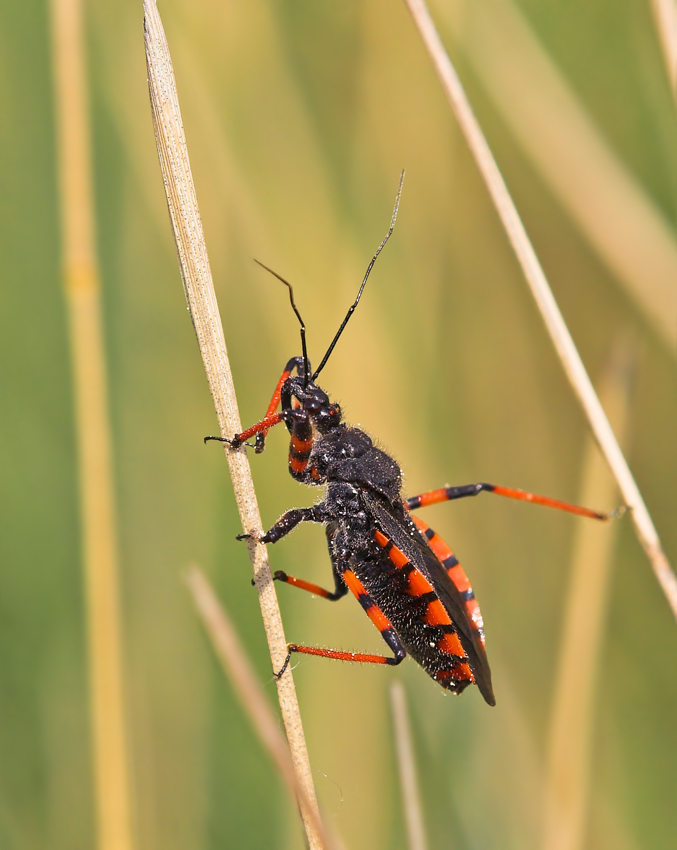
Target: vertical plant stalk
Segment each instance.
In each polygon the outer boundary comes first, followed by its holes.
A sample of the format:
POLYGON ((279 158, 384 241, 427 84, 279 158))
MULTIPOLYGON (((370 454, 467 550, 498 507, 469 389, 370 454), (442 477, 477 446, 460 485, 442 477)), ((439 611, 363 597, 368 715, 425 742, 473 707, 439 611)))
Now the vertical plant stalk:
POLYGON ((457 40, 498 112, 549 188, 614 277, 638 307, 673 357, 677 357, 677 245, 674 228, 619 156, 611 148, 592 117, 543 47, 514 0, 485 0, 480 4, 444 0, 436 4, 445 25, 457 40), (454 6, 463 9, 463 15, 454 14, 454 6))
POLYGON ((391 683, 390 692, 398 768, 409 850, 427 850, 427 845, 413 746, 405 689, 399 680, 391 683))
POLYGON ((583 364, 509 192, 471 107, 461 83, 437 32, 424 0, 405 0, 431 59, 436 72, 485 183, 541 314, 564 369, 587 417, 593 433, 617 481, 624 500, 631 511, 631 517, 637 534, 675 617, 677 618, 677 580, 664 553, 655 527, 583 364))
POLYGON ((677 101, 677 7, 674 0, 650 0, 654 19, 657 30, 667 74, 673 98, 677 101))
POLYGON ((306 798, 305 788, 300 784, 291 759, 289 748, 280 730, 278 721, 271 709, 232 623, 204 574, 193 566, 186 577, 196 608, 201 618, 224 670, 231 682, 260 740, 270 755, 283 779, 295 797, 303 801, 317 832, 322 838, 325 846, 329 848, 329 842, 314 808, 306 798))
MULTIPOLYGON (((592 734, 595 704, 595 684, 598 679, 611 576, 611 558, 618 528, 605 529, 593 523, 580 523, 574 549, 564 615, 546 757, 545 808, 543 850, 583 850, 585 845, 592 751, 592 734)), ((614 351, 601 382, 600 395, 622 442, 628 429, 632 367, 628 348, 619 345, 614 351)), ((580 504, 611 505, 616 497, 616 486, 592 440, 586 452, 580 504)))
MULTIPOLYGON (((144 28, 149 87, 154 129, 184 290, 216 411, 221 436, 229 437, 242 430, 217 301, 215 295, 182 122, 171 57, 155 0, 144 0, 144 28)), ((303 820, 311 850, 324 846, 315 826, 319 816, 297 698, 291 669, 276 682, 281 711, 296 776, 306 795, 299 801, 303 820)), ((274 671, 282 669, 288 652, 265 545, 251 539, 248 547, 274 671)), ((225 449, 243 529, 247 532, 259 531, 262 525, 246 451, 225 449)))
POLYGON ((91 717, 97 814, 98 846, 102 850, 130 850, 133 846, 131 825, 128 752, 123 684, 116 530, 107 389, 98 265, 96 253, 89 124, 81 0, 51 0, 51 16, 62 245, 62 270, 69 320, 78 450, 82 548, 86 589, 91 717))

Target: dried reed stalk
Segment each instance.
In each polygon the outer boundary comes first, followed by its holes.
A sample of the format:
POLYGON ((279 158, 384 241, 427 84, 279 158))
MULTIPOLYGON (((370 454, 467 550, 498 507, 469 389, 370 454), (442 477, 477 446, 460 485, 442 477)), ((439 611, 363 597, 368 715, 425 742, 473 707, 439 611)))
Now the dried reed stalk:
POLYGON ((458 77, 433 23, 424 0, 405 0, 425 45, 452 109, 458 121, 517 257, 566 373, 587 417, 594 435, 617 481, 624 500, 629 508, 636 532, 675 617, 677 618, 677 580, 664 553, 654 525, 569 332, 525 229, 458 77))
MULTIPOLYGON (((580 850, 584 849, 589 793, 595 699, 595 684, 599 676, 600 660, 610 585, 611 558, 618 528, 604 529, 593 523, 580 523, 574 549, 565 606, 546 757, 545 810, 543 850, 580 850)), ((633 368, 628 347, 618 345, 601 380, 600 395, 622 442, 626 436, 630 407, 630 387, 633 368)), ((615 483, 594 443, 590 441, 585 460, 580 504, 610 505, 616 497, 615 483)))
POLYGON ((316 832, 321 836, 325 846, 329 847, 330 843, 314 806, 307 798, 306 790, 297 777, 287 743, 280 731, 278 721, 271 709, 245 651, 230 619, 204 574, 194 566, 189 572, 186 579, 197 609, 225 672, 232 684, 261 741, 275 763, 283 779, 294 796, 303 802, 304 808, 309 814, 316 832))
POLYGON ((405 689, 399 680, 391 683, 390 692, 398 768, 409 850, 427 850, 427 844, 411 733, 405 689))
POLYGON ((117 542, 100 291, 96 245, 82 12, 81 0, 51 0, 51 19, 58 154, 58 169, 62 240, 62 272, 68 309, 78 450, 82 548, 85 575, 91 711, 98 841, 99 850, 131 850, 133 846, 131 824, 128 752, 123 685, 119 603, 117 542))
POLYGON ((677 7, 674 0, 650 0, 654 19, 657 30, 667 74, 673 98, 677 100, 677 7))
POLYGON ((507 126, 538 170, 543 179, 601 259, 657 333, 671 357, 677 356, 677 245, 675 229, 614 150, 542 46, 520 10, 509 0, 487 0, 479 4, 463 5, 462 21, 447 1, 436 4, 444 22, 454 34, 507 126))
MULTIPOLYGON (((189 161, 170 54, 155 0, 144 0, 144 20, 147 67, 154 129, 184 290, 215 407, 221 434, 227 438, 242 430, 228 358, 189 161)), ((289 669, 276 683, 285 729, 298 782, 305 792, 300 802, 301 813, 311 849, 324 847, 315 825, 319 816, 293 678, 289 669)), ((286 659, 287 647, 265 546, 251 539, 248 546, 273 668, 280 671, 286 659)), ((243 529, 247 532, 259 531, 262 526, 246 451, 225 449, 243 529)))

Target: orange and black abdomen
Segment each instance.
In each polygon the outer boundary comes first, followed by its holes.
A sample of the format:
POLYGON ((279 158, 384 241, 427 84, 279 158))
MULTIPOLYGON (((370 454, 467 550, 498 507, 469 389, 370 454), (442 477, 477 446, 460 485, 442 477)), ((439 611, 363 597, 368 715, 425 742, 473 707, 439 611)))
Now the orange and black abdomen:
POLYGON ((352 559, 352 568, 373 600, 392 624, 405 649, 442 687, 460 694, 474 679, 469 660, 450 617, 430 582, 421 570, 414 564, 377 529, 374 535, 376 546, 368 552, 361 552, 360 557, 352 559))
POLYGON ((357 537, 372 542, 368 548, 355 546, 356 555, 351 559, 351 566, 373 599, 392 623, 405 649, 440 685, 459 694, 471 683, 476 683, 488 704, 495 705, 490 671, 485 651, 481 615, 467 578, 452 552, 440 538, 420 520, 412 518, 401 502, 388 502, 382 498, 362 491, 362 496, 370 521, 370 529, 355 535, 354 544, 358 543, 357 537))

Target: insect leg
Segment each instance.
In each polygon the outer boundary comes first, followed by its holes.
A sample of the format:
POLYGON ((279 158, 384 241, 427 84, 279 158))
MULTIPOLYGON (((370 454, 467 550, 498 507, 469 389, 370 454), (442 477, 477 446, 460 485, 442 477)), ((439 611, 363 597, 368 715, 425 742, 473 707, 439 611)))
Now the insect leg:
POLYGON ((384 664, 394 666, 399 664, 406 656, 406 651, 389 620, 369 595, 362 584, 352 570, 347 567, 342 571, 342 579, 360 603, 366 613, 379 630, 383 638, 393 653, 393 656, 386 656, 347 652, 292 644, 288 644, 288 654, 282 669, 276 674, 278 678, 283 674, 287 667, 292 654, 296 652, 339 660, 364 663, 384 664))
POLYGON ((290 576, 283 571, 276 571, 273 577, 274 579, 291 585, 307 591, 330 601, 337 601, 345 596, 348 591, 348 587, 344 581, 338 565, 338 560, 333 551, 332 542, 335 532, 331 526, 327 526, 326 533, 329 545, 329 551, 332 564, 332 569, 335 585, 334 593, 322 587, 298 578, 290 576))
POLYGON ((293 370, 303 366, 303 358, 296 357, 290 360, 283 371, 277 384, 266 413, 262 420, 230 439, 219 437, 206 437, 204 441, 213 440, 229 443, 234 448, 239 448, 249 437, 256 436, 256 442, 255 447, 256 453, 261 453, 265 447, 265 439, 270 429, 281 422, 287 422, 286 411, 279 414, 275 412, 280 402, 283 386, 293 370))
POLYGON ((538 495, 522 490, 484 483, 454 487, 447 487, 431 491, 407 499, 405 503, 410 511, 411 510, 443 502, 477 495, 482 492, 489 492, 502 496, 545 506, 582 516, 599 520, 605 521, 617 515, 617 511, 610 514, 602 513, 547 497, 538 495))
POLYGON ((297 480, 305 482, 310 455, 313 447, 313 438, 312 425, 310 419, 305 411, 293 411, 287 414, 292 421, 292 427, 288 461, 290 474, 297 480))
MULTIPOLYGON (((310 507, 293 509, 285 513, 261 538, 261 542, 266 543, 275 543, 288 534, 301 522, 317 522, 321 523, 325 521, 325 505, 322 503, 310 507)), ((237 538, 242 539, 249 535, 242 535, 237 538)))
MULTIPOLYGON (((299 367, 303 365, 303 358, 295 357, 288 362, 279 379, 267 410, 265 418, 275 413, 280 402, 283 384, 290 376, 295 367, 298 371, 299 367)), ((265 447, 265 441, 269 428, 257 433, 255 453, 261 453, 265 447)))
MULTIPOLYGON (((265 416, 264 419, 242 432, 234 435, 232 439, 215 436, 208 436, 204 438, 204 442, 211 441, 218 441, 228 443, 234 449, 238 449, 250 436, 259 435, 263 432, 267 433, 270 428, 286 420, 286 415, 283 413, 275 413, 265 416)), ((258 448, 258 436, 256 447, 258 448)))

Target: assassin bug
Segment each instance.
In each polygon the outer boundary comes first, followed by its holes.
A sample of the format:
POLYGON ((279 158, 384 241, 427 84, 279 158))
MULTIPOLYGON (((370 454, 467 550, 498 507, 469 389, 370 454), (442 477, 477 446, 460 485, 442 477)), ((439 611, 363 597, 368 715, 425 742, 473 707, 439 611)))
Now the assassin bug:
POLYGON ((303 521, 324 524, 335 585, 333 592, 278 570, 273 578, 335 602, 352 591, 392 652, 392 657, 289 644, 285 666, 275 675, 282 676, 294 652, 341 660, 397 665, 409 654, 444 688, 458 695, 474 682, 489 705, 495 705, 480 610, 467 576, 449 547, 426 523, 410 513, 416 508, 490 492, 600 520, 609 519, 607 515, 524 491, 482 483, 456 487, 446 487, 406 499, 401 496, 402 474, 397 462, 374 444, 366 433, 343 422, 341 410, 316 383, 358 303, 375 262, 394 229, 404 176, 402 172, 390 228, 371 260, 356 297, 317 369, 313 372, 308 358, 304 323, 295 304, 292 286, 271 269, 265 268, 288 287, 291 305, 301 326, 302 356, 290 359, 280 377, 265 416, 259 422, 229 440, 215 436, 204 439, 227 442, 236 451, 255 436, 255 453, 263 452, 269 429, 283 422, 290 433, 289 470, 294 479, 312 486, 326 486, 326 498, 314 506, 289 510, 266 532, 240 535, 238 539, 255 537, 264 543, 276 543, 303 521))

